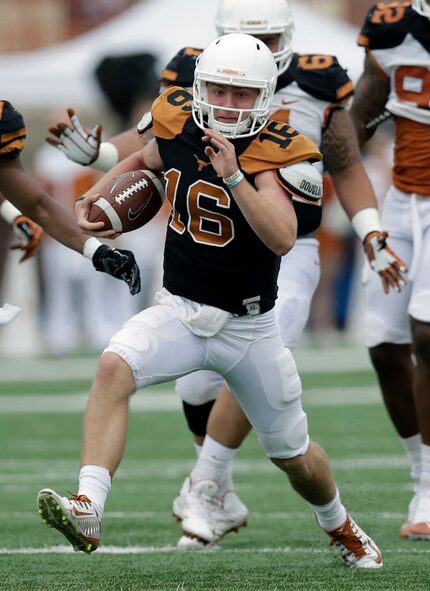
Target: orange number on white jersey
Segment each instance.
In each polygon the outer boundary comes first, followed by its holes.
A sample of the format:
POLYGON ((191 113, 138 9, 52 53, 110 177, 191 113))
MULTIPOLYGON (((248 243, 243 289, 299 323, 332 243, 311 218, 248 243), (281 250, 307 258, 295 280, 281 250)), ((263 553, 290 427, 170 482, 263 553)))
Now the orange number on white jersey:
POLYGON ((419 66, 402 66, 397 69, 395 73, 395 87, 396 93, 400 100, 413 104, 422 109, 430 109, 430 71, 428 68, 419 66))

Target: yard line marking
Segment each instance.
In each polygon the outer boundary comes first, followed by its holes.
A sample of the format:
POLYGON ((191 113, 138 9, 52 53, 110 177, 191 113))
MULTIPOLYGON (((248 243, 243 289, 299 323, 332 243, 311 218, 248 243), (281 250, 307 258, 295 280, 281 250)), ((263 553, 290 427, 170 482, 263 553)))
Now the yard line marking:
MULTIPOLYGON (((104 512, 104 519, 121 520, 133 519, 142 521, 170 517, 169 511, 146 511, 138 512, 134 511, 126 512, 104 512)), ((252 511, 250 514, 250 520, 272 520, 276 521, 281 520, 306 519, 307 520, 312 517, 312 512, 256 512, 252 511)), ((354 517, 360 520, 384 520, 388 521, 392 520, 397 521, 405 518, 404 512, 354 512, 354 517)), ((32 519, 39 521, 40 517, 35 510, 31 512, 0 512, 0 520, 23 519, 25 520, 32 519)))
MULTIPOLYGON (((208 549, 198 551, 199 554, 217 552, 227 554, 252 554, 256 553, 271 554, 332 554, 331 548, 295 547, 286 546, 281 547, 244 548, 228 549, 215 546, 208 549)), ((180 549, 172 545, 167 545, 163 546, 102 546, 97 550, 97 554, 117 554, 124 555, 143 554, 166 553, 182 553, 190 551, 180 549)), ((44 547, 0 548, 0 555, 45 554, 74 554, 72 547, 63 545, 58 546, 44 547)), ((384 548, 384 554, 430 554, 430 548, 412 548, 409 544, 407 548, 384 548)))
MULTIPOLYGON (((20 465, 20 460, 0 461, 0 484, 17 484, 29 482, 54 481, 70 480, 72 466, 78 470, 78 461, 63 461, 57 460, 36 461, 33 467, 24 459, 21 472, 15 469, 20 465)), ((166 481, 183 477, 189 472, 194 463, 193 459, 183 460, 162 459, 155 461, 142 459, 142 461, 128 466, 120 467, 115 477, 118 480, 138 481, 157 478, 162 481, 166 481)), ((404 456, 379 456, 381 457, 347 458, 332 458, 330 463, 333 469, 358 471, 367 470, 404 469, 409 466, 409 460, 404 456)), ((277 475, 276 468, 267 460, 243 460, 237 459, 234 463, 234 473, 247 475, 268 474, 277 475)), ((269 484, 274 487, 274 482, 269 484)), ((154 485, 159 486, 159 482, 154 485)))
MULTIPOLYGON (((73 394, 54 394, 50 395, 20 394, 0 395, 0 414, 20 414, 24 413, 39 414, 59 413, 63 414, 84 412, 89 394, 80 392, 73 394)), ((302 397, 304 409, 312 407, 343 406, 382 405, 380 393, 376 386, 360 387, 315 388, 305 390, 302 397)), ((148 391, 140 391, 131 398, 130 407, 133 412, 172 411, 182 411, 182 406, 179 396, 169 388, 154 392, 148 391)))
MULTIPOLYGON (((3 381, 17 382, 52 381, 78 379, 86 379, 90 380, 94 377, 99 357, 90 357, 46 359, 31 358, 27 359, 15 358, 0 360, 0 374, 3 381)), ((310 348, 305 346, 300 346, 293 352, 300 372, 315 373, 348 373, 352 371, 372 371, 367 353, 367 349, 363 346, 349 346, 343 347, 310 348)))

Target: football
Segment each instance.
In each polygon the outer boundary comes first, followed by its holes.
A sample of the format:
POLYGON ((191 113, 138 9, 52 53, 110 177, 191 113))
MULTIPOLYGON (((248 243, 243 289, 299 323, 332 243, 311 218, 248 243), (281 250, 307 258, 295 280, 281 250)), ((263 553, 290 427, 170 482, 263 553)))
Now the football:
POLYGON ((99 192, 101 197, 91 205, 87 221, 94 222, 105 222, 104 230, 112 229, 120 233, 125 233, 138 229, 150 221, 160 209, 164 199, 164 180, 161 172, 147 170, 137 170, 124 173, 116 177, 99 192))

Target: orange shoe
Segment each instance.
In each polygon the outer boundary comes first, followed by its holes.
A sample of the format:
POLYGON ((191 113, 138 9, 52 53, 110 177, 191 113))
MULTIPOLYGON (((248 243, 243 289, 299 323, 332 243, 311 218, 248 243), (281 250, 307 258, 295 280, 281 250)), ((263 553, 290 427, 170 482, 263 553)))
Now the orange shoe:
POLYGON ((383 565, 381 554, 376 544, 354 521, 347 513, 347 518, 343 525, 336 529, 331 531, 324 530, 331 538, 331 545, 337 546, 340 550, 342 558, 347 565, 352 568, 375 569, 380 569, 383 565))
POLYGON ((399 537, 402 539, 409 539, 410 535, 410 529, 412 525, 412 523, 408 520, 403 523, 400 528, 399 537))

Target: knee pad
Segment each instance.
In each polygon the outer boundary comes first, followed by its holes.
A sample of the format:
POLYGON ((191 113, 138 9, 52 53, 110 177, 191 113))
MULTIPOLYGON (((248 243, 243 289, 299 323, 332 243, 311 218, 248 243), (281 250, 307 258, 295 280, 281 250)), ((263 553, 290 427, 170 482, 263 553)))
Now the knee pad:
POLYGON ((196 436, 205 436, 208 419, 212 408, 216 400, 212 400, 200 405, 191 405, 183 400, 183 407, 185 418, 186 418, 189 430, 196 436))
POLYGON ((309 446, 309 442, 307 416, 304 412, 301 405, 301 400, 298 399, 288 403, 287 417, 284 413, 276 419, 269 432, 263 432, 257 431, 258 437, 266 453, 270 458, 281 459, 285 459, 292 458, 305 453, 309 446))
POLYGON ((202 370, 187 375, 180 378, 176 381, 175 389, 177 393, 183 401, 191 405, 196 406, 215 400, 222 385, 224 380, 220 375, 208 370, 202 370))

